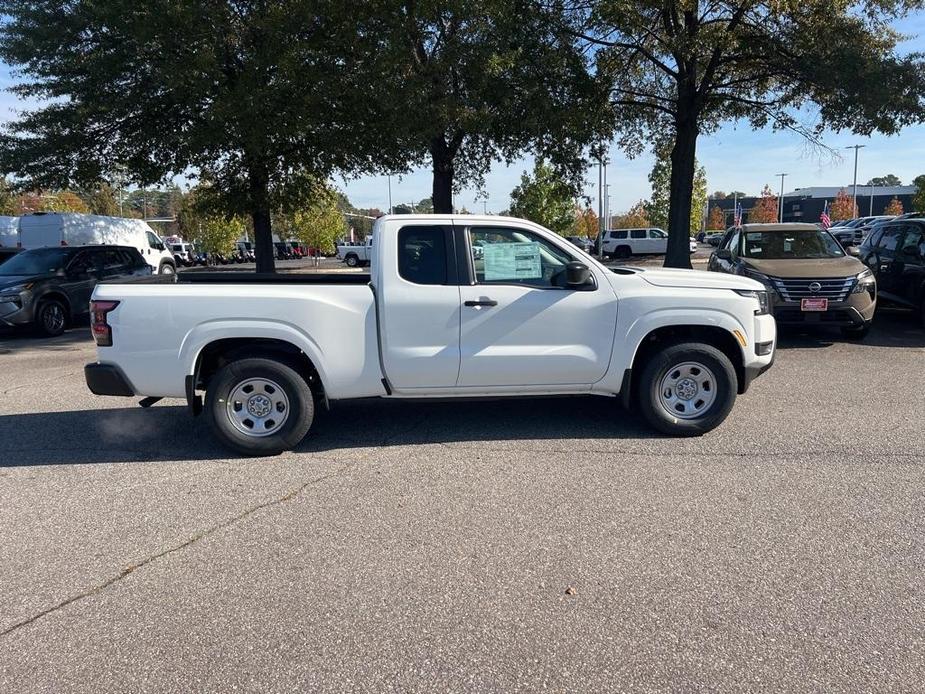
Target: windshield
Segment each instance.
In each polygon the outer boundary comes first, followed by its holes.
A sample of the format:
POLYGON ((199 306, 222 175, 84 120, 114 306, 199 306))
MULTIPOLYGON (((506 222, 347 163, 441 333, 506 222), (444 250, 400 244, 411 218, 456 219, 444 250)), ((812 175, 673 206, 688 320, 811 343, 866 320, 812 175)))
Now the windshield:
POLYGON ((25 251, 18 254, 2 265, 0 265, 0 275, 8 276, 17 275, 37 275, 52 274, 63 268, 70 254, 68 249, 58 248, 44 248, 25 251))
POLYGON ((807 230, 803 231, 785 231, 747 232, 743 234, 741 255, 748 258, 761 259, 809 259, 843 257, 845 253, 831 235, 820 230, 807 230))

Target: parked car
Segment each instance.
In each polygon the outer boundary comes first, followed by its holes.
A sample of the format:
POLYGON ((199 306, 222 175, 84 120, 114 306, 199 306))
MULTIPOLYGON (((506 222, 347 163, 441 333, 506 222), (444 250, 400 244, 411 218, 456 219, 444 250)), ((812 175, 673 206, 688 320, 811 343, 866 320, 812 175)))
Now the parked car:
POLYGON ((151 275, 151 268, 135 247, 111 245, 38 248, 21 252, 0 267, 0 323, 10 326, 34 325, 40 332, 48 336, 59 336, 76 316, 87 313, 91 294, 97 283, 102 280, 118 280, 151 275))
POLYGON ((709 230, 705 232, 704 242, 714 247, 718 246, 724 235, 726 231, 722 230, 709 230))
POLYGON ((498 216, 388 215, 376 220, 371 275, 335 273, 266 276, 247 273, 182 273, 172 285, 127 287, 109 282, 98 286, 93 296, 93 333, 98 345, 97 361, 84 369, 90 391, 103 395, 185 398, 194 414, 203 409, 221 443, 250 456, 273 454, 295 447, 311 428, 316 402, 355 398, 486 397, 586 394, 619 397, 626 406, 638 407, 655 429, 672 435, 697 436, 718 426, 730 412, 736 396, 773 363, 776 331, 764 286, 746 277, 661 268, 608 268, 578 251, 560 236, 529 221, 498 216), (471 246, 483 241, 483 260, 473 262, 471 246))
POLYGON ((917 311, 925 325, 925 218, 898 218, 881 226, 869 235, 859 249, 860 259, 873 273, 876 278, 880 299, 891 305, 917 311))
POLYGON ((708 270, 747 276, 761 282, 771 292, 773 313, 779 324, 819 325, 839 326, 845 336, 859 338, 867 334, 876 308, 877 288, 875 277, 859 260, 845 251, 828 232, 813 224, 785 223, 781 224, 747 224, 728 233, 724 242, 709 258, 708 270))
MULTIPOLYGON (((624 259, 634 255, 657 254, 665 254, 667 250, 668 234, 664 230, 656 228, 639 228, 635 229, 625 229, 609 230, 604 234, 603 249, 605 257, 624 259)), ((690 254, 696 252, 698 246, 695 238, 691 237, 689 241, 689 248, 690 254)))
POLYGON ((373 240, 373 236, 371 233, 363 244, 345 243, 336 244, 337 258, 341 260, 350 267, 362 267, 370 264, 373 240))
POLYGON ((834 225, 827 230, 846 248, 853 245, 859 245, 870 231, 873 226, 893 219, 893 216, 885 215, 878 215, 858 218, 834 225))
POLYGON ((190 266, 195 264, 195 259, 196 253, 193 244, 185 242, 167 243, 178 266, 190 266))
POLYGON ((177 265, 172 253, 145 221, 138 219, 69 213, 51 213, 40 212, 22 216, 19 220, 19 240, 22 248, 27 249, 47 247, 98 245, 110 245, 131 246, 137 249, 155 274, 175 274, 177 265))
POLYGON ((590 253, 592 248, 592 242, 587 237, 579 236, 567 236, 566 239, 575 246, 586 253, 590 253))
POLYGON ((19 249, 15 248, 8 248, 0 247, 0 265, 1 265, 19 253, 19 249))

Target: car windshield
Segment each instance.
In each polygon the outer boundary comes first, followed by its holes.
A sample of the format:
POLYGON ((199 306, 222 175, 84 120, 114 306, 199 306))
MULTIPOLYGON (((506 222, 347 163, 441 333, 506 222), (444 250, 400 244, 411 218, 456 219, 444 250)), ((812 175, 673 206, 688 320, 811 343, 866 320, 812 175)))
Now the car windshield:
POLYGON ((46 248, 25 251, 18 254, 0 266, 0 275, 8 276, 17 275, 31 275, 52 274, 63 268, 70 254, 68 249, 56 248, 46 248))
POLYGON ((817 230, 800 230, 798 231, 761 231, 757 232, 747 231, 743 234, 741 256, 758 259, 798 259, 831 258, 844 256, 844 252, 836 241, 827 233, 817 230))

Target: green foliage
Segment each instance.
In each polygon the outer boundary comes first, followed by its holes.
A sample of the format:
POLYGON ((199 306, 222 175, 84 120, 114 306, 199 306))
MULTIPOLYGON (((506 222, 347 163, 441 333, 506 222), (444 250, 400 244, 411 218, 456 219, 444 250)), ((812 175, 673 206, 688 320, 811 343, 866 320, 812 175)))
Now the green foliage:
MULTIPOLYGON (((668 224, 671 196, 671 166, 670 151, 665 142, 653 148, 656 158, 654 166, 649 175, 649 180, 652 187, 652 195, 647 207, 649 217, 652 225, 664 229, 668 229, 668 224)), ((701 166, 697 166, 693 183, 693 187, 689 217, 690 221, 688 231, 692 235, 700 231, 702 224, 702 216, 707 200, 707 182, 705 168, 701 166)))
POLYGON ((574 226, 574 200, 572 188, 558 175, 552 167, 541 160, 537 160, 532 175, 523 172, 520 184, 511 193, 510 215, 531 220, 559 234, 567 234, 574 226))
POLYGON ((359 171, 398 165, 375 128, 378 100, 371 93, 389 94, 375 86, 380 36, 358 33, 352 4, 333 0, 280 0, 276 2, 178 2, 174 0, 38 1, 0 0, 4 21, 0 44, 0 59, 23 73, 27 81, 14 90, 41 103, 11 124, 0 145, 0 165, 38 188, 93 184, 120 170, 128 172, 134 184, 145 185, 191 170, 212 186, 225 215, 249 215, 255 228, 258 271, 273 270, 270 210, 298 208, 312 191, 305 178, 325 179, 335 170, 359 171))
POLYGON ((613 127, 622 131, 621 143, 631 152, 638 152, 645 141, 666 132, 671 134, 671 159, 674 170, 670 186, 668 266, 690 267, 687 239, 693 183, 696 172, 696 141, 701 133, 711 132, 726 120, 745 120, 757 128, 768 126, 799 132, 817 147, 826 128, 864 134, 873 132, 894 133, 904 126, 924 119, 925 63, 921 54, 897 51, 901 35, 891 27, 896 20, 923 6, 920 0, 868 0, 858 3, 823 0, 734 0, 730 2, 693 3, 688 0, 625 2, 621 0, 591 0, 565 15, 575 33, 585 37, 594 56, 596 73, 611 93, 613 127), (814 106, 813 125, 806 126, 799 110, 814 106))
POLYGON ((892 174, 880 177, 876 177, 869 180, 866 185, 870 186, 893 187, 902 185, 901 179, 892 174))
POLYGON ((346 235, 348 228, 344 215, 338 204, 338 193, 319 183, 312 197, 312 201, 295 210, 280 215, 279 222, 280 233, 289 238, 293 237, 299 239, 305 245, 319 250, 327 255, 335 251, 335 242, 346 235))
POLYGON ((111 216, 119 216, 119 207, 115 192, 111 186, 104 182, 84 195, 85 199, 91 213, 96 215, 111 216))
POLYGON ((463 185, 479 188, 493 161, 510 162, 526 150, 545 158, 578 190, 583 169, 582 148, 591 142, 607 100, 598 96, 576 37, 561 21, 548 21, 544 14, 522 4, 496 0, 423 0, 412 3, 401 0, 388 0, 382 3, 358 3, 363 11, 354 10, 361 32, 383 37, 378 57, 383 67, 367 90, 388 93, 384 114, 374 123, 385 139, 400 143, 406 165, 430 164, 433 170, 433 202, 436 212, 453 212, 452 192, 463 185))
POLYGON ((214 211, 217 203, 215 192, 207 186, 199 186, 188 193, 181 201, 176 215, 180 234, 184 239, 196 242, 205 252, 229 255, 234 249, 236 241, 243 236, 247 230, 244 220, 237 216, 226 217, 214 211))
POLYGON ((11 190, 10 186, 4 176, 0 180, 0 216, 16 216, 18 213, 16 197, 11 190))
POLYGON ((913 210, 919 212, 925 212, 925 173, 916 177, 913 181, 913 183, 916 187, 916 191, 912 199, 913 210))

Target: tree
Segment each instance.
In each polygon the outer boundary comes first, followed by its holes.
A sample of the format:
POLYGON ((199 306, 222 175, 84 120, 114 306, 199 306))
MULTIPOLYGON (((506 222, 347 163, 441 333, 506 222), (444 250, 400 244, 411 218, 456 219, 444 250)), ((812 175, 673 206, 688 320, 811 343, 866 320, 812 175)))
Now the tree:
POLYGON ((706 228, 711 230, 724 229, 725 227, 725 213, 722 208, 714 204, 710 209, 706 228))
POLYGON ((903 214, 904 210, 902 203, 895 195, 884 209, 884 214, 886 215, 897 216, 903 214))
POLYGON ((913 210, 919 212, 925 212, 925 173, 916 177, 913 181, 913 185, 915 185, 917 190, 913 196, 912 201, 913 210))
POLYGON ((853 199, 844 189, 840 189, 837 194, 835 201, 831 204, 829 212, 830 219, 834 222, 852 219, 858 216, 856 207, 853 199))
MULTIPOLYGON (((925 91, 925 62, 920 54, 898 55, 897 46, 902 37, 890 24, 923 4, 917 0, 863 0, 857 3, 821 1, 735 0, 728 2, 699 2, 688 0, 650 0, 628 3, 617 0, 572 1, 566 13, 549 12, 550 19, 565 17, 574 33, 593 46, 597 76, 610 87, 614 127, 623 130, 623 144, 636 150, 647 133, 670 133, 672 142, 668 249, 666 266, 689 267, 688 231, 696 165, 696 145, 699 134, 712 131, 723 121, 745 119, 754 127, 770 126, 796 131, 818 146, 825 128, 868 134, 874 131, 894 133, 904 125, 922 120, 922 95, 925 91), (813 126, 802 124, 800 110, 815 104, 813 126)), ((538 12, 548 3, 537 3, 538 12)))
POLYGON ((246 233, 246 225, 243 219, 234 216, 227 218, 214 212, 216 194, 207 186, 198 186, 183 197, 177 213, 178 228, 184 239, 193 240, 206 252, 228 255, 234 251, 236 241, 246 233))
POLYGON ((187 171, 209 183, 219 197, 225 215, 248 215, 254 228, 258 273, 274 270, 270 211, 303 205, 312 189, 300 187, 308 178, 325 180, 335 169, 355 172, 401 165, 370 123, 376 123, 378 98, 369 92, 382 38, 357 32, 351 5, 332 0, 292 0, 195 3, 170 0, 75 2, 0 0, 0 11, 4 16, 0 57, 29 80, 14 89, 19 95, 36 99, 41 105, 12 123, 0 144, 0 166, 33 186, 90 185, 124 169, 135 184, 148 185, 187 171))
POLYGON ((624 214, 613 217, 613 226, 610 228, 621 229, 653 226, 654 222, 650 219, 649 212, 649 205, 644 201, 641 200, 636 203, 624 214))
POLYGON ((102 181, 99 186, 89 191, 85 196, 86 203, 91 213, 96 215, 111 216, 117 216, 119 213, 119 208, 114 189, 107 183, 102 181))
POLYGON ((336 193, 324 184, 317 184, 317 189, 309 204, 286 215, 286 220, 282 225, 287 235, 297 238, 305 245, 327 254, 335 251, 335 241, 344 237, 348 230, 345 218, 338 206, 336 193))
POLYGON ((891 187, 901 186, 902 184, 901 180, 896 176, 892 174, 880 177, 876 177, 869 180, 866 185, 868 186, 891 187))
POLYGON ((749 223, 774 223, 778 221, 778 199, 771 190, 769 186, 765 185, 761 192, 760 196, 754 207, 749 211, 748 220, 749 223))
MULTIPOLYGON (((652 194, 648 209, 652 224, 661 228, 667 228, 669 223, 670 202, 671 194, 671 172, 672 168, 669 143, 663 140, 653 148, 656 160, 652 170, 649 175, 649 180, 652 187, 652 194)), ((700 231, 703 210, 706 206, 707 194, 707 183, 705 169, 701 166, 697 166, 695 177, 691 191, 692 197, 688 230, 688 234, 695 234, 700 231)))
MULTIPOLYGON (((453 191, 464 184, 479 188, 493 160, 511 161, 525 150, 546 158, 577 190, 585 164, 581 156, 583 147, 592 141, 605 99, 598 98, 583 55, 574 36, 520 4, 497 0, 392 0, 380 8, 379 3, 364 3, 371 10, 361 21, 361 32, 384 36, 380 58, 384 76, 398 76, 389 87, 389 114, 377 121, 385 138, 402 143, 408 164, 430 163, 433 174, 433 208, 438 213, 453 212, 453 191)), ((382 76, 370 88, 382 89, 382 76)))
POLYGON ((16 199, 6 178, 0 178, 0 216, 16 216, 18 213, 16 199))
POLYGON ((574 223, 572 231, 575 235, 591 239, 597 238, 599 231, 599 218, 589 205, 584 207, 576 207, 574 211, 574 223))
POLYGON ((572 227, 574 220, 574 201, 572 188, 562 178, 558 176, 552 167, 541 160, 536 160, 532 176, 523 171, 520 184, 511 192, 510 214, 531 220, 559 234, 566 234, 572 227))

